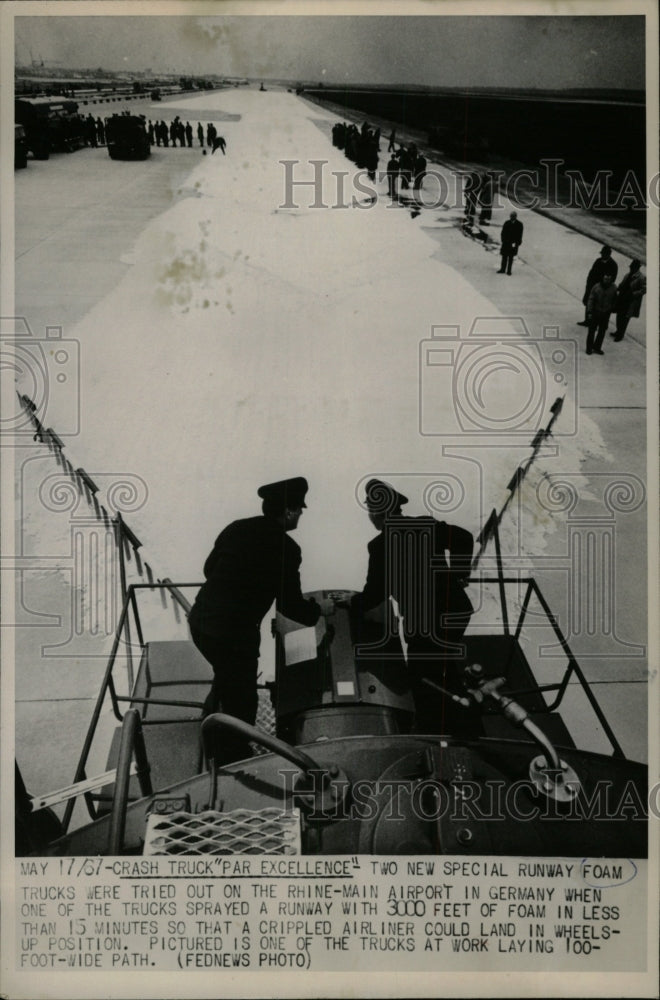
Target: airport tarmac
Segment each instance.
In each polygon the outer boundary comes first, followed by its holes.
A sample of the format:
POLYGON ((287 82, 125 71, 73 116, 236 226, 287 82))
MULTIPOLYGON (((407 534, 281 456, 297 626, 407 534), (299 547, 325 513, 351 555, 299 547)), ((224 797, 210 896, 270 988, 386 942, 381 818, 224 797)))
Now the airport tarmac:
MULTIPOLYGON (((39 339, 46 327, 59 327, 80 356, 73 392, 52 390, 45 422, 63 436, 67 456, 107 490, 126 479, 136 495, 124 514, 159 577, 194 582, 218 531, 232 519, 258 512, 256 489, 263 482, 299 473, 310 479, 309 507, 295 536, 303 551, 302 588, 362 587, 371 528, 355 497, 372 474, 388 479, 412 498, 408 513, 422 513, 432 495, 435 514, 478 532, 492 508, 502 507, 515 469, 528 458, 535 428, 546 425, 555 398, 566 397, 556 428, 502 522, 503 558, 510 572, 534 572, 627 755, 646 760, 646 425, 645 310, 621 344, 606 338, 604 357, 585 356, 581 300, 586 274, 601 244, 542 215, 520 209, 525 236, 512 276, 498 275, 497 234, 512 205, 494 210, 489 244, 463 233, 461 207, 421 208, 389 203, 383 182, 370 206, 336 208, 336 173, 353 168, 327 136, 334 117, 285 92, 242 89, 143 106, 146 116, 216 117, 228 154, 202 155, 201 149, 154 148, 148 162, 111 162, 104 147, 53 156, 16 173, 16 310, 39 339), (312 160, 324 161, 323 208, 312 208, 315 185, 296 185, 290 208, 284 161, 294 162, 293 179, 313 181, 312 160), (425 364, 438 341, 442 363, 425 364)), ((44 445, 24 440, 17 456, 20 607, 16 635, 16 754, 29 790, 41 793, 70 782, 111 642, 113 615, 103 583, 91 586, 72 554, 76 511, 44 500, 44 484, 59 467, 44 445)), ((572 682, 563 703, 570 728, 608 749, 572 682)), ((540 626, 528 647, 543 645, 541 674, 556 677, 561 665, 540 626)), ((493 606, 486 602, 473 627, 487 627, 493 606)), ((167 624, 183 637, 186 625, 168 613, 167 624)), ((630 259, 615 253, 622 277, 630 259)), ((146 617, 160 629, 156 607, 146 617)))

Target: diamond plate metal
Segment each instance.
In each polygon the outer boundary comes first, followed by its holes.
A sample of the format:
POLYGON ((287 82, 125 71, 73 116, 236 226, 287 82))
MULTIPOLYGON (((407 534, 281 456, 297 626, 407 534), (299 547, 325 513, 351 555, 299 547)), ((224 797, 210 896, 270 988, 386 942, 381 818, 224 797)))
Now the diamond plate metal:
POLYGON ((148 815, 143 854, 148 855, 169 855, 174 854, 197 855, 254 854, 301 854, 301 827, 299 810, 284 811, 273 807, 260 810, 239 809, 227 812, 209 810, 196 814, 180 812, 165 816, 153 814, 148 815))
MULTIPOLYGON (((269 689, 258 688, 258 703, 257 714, 255 723, 256 727, 271 735, 276 735, 276 725, 275 712, 273 707, 269 689)), ((250 745, 255 756, 266 754, 269 750, 251 741, 250 745)))

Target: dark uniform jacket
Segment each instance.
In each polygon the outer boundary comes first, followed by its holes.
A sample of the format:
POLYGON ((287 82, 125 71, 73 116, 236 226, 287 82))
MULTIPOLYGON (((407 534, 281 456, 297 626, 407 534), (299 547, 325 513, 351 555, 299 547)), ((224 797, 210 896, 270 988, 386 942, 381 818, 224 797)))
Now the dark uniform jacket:
POLYGON ((602 277, 606 274, 611 275, 613 284, 615 282, 618 272, 618 265, 611 257, 605 258, 599 256, 595 261, 588 274, 583 299, 583 305, 587 305, 590 292, 593 287, 601 281, 602 277))
POLYGON ((516 255, 518 247, 522 244, 523 234, 523 225, 519 219, 513 220, 509 219, 502 225, 501 236, 501 251, 509 255, 516 255))
POLYGON ((463 631, 473 608, 462 583, 469 577, 474 538, 467 530, 427 517, 411 518, 400 516, 388 520, 383 531, 368 543, 369 561, 367 577, 364 589, 357 597, 356 604, 363 613, 376 607, 391 596, 396 600, 404 622, 404 634, 407 641, 441 639, 447 628, 463 631))
POLYGON ((299 570, 301 559, 301 549, 274 519, 262 515, 233 522, 222 531, 204 565, 205 582, 199 592, 189 617, 191 626, 208 635, 225 636, 240 630, 257 628, 275 599, 282 614, 304 625, 314 625, 320 616, 320 608, 314 600, 307 600, 302 597, 299 570))

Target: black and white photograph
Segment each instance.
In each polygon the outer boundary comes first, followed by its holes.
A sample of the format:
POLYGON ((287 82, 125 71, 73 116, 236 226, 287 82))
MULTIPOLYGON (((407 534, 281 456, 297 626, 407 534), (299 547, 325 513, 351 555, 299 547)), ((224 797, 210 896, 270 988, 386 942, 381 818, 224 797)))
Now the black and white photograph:
POLYGON ((2 4, 1 468, 2 472, 2 956, 0 994, 15 1000, 123 997, 658 997, 658 339, 658 13, 655 3, 330 2, 36 2, 2 4))

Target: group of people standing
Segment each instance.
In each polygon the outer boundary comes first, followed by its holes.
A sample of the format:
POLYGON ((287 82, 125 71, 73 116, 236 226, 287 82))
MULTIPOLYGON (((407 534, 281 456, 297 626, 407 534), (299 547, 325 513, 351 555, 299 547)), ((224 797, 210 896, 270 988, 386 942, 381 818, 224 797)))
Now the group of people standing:
POLYGON ((83 133, 86 144, 93 148, 105 145, 105 121, 99 117, 95 119, 91 113, 82 118, 83 133))
POLYGON ((387 165, 388 193, 393 200, 397 197, 397 187, 400 179, 401 190, 408 190, 412 186, 415 191, 420 190, 426 171, 427 161, 423 154, 418 150, 415 143, 411 143, 407 147, 401 144, 398 149, 392 149, 390 159, 387 165))
MULTIPOLYGON (((178 143, 180 147, 192 148, 194 137, 193 127, 189 121, 185 123, 177 116, 168 124, 163 120, 154 122, 149 120, 147 126, 149 141, 151 146, 175 147, 178 143)), ((213 123, 209 122, 205 130, 201 122, 198 122, 196 130, 199 146, 204 148, 205 144, 214 152, 219 148, 225 153, 226 143, 223 137, 219 135, 217 130, 213 123)))
MULTIPOLYGON (((380 128, 373 129, 366 120, 359 129, 356 125, 343 122, 336 122, 332 129, 333 145, 343 150, 348 159, 355 163, 358 168, 367 170, 369 178, 374 182, 378 170, 381 133, 380 128)), ((426 172, 427 163, 426 159, 413 142, 406 147, 402 143, 397 147, 394 140, 396 134, 394 129, 390 136, 388 151, 391 155, 386 168, 389 195, 393 200, 397 198, 399 181, 402 189, 409 189, 412 185, 415 190, 419 190, 426 172)))
POLYGON ((355 163, 359 169, 366 169, 371 180, 375 180, 379 159, 381 129, 370 129, 369 123, 365 121, 359 130, 356 125, 336 122, 332 129, 332 135, 333 145, 340 149, 343 149, 348 159, 355 163))
POLYGON ((625 335, 630 319, 640 315, 642 299, 646 291, 646 279, 641 269, 641 260, 632 259, 628 272, 617 287, 618 266, 612 255, 611 246, 605 245, 589 271, 582 301, 585 307, 585 316, 577 325, 587 327, 586 354, 604 355, 602 347, 612 312, 616 317, 616 327, 612 335, 615 342, 620 342, 625 335))
POLYGON ((192 147, 193 141, 193 129, 189 122, 183 123, 178 115, 168 124, 163 120, 154 122, 148 121, 147 129, 150 145, 169 147, 170 143, 174 147, 178 142, 180 147, 192 147))
POLYGON ((470 171, 466 176, 464 188, 465 206, 465 213, 466 221, 471 224, 475 221, 477 210, 479 210, 478 221, 480 225, 488 225, 492 217, 492 208, 495 190, 495 176, 489 172, 481 174, 477 171, 470 171))

